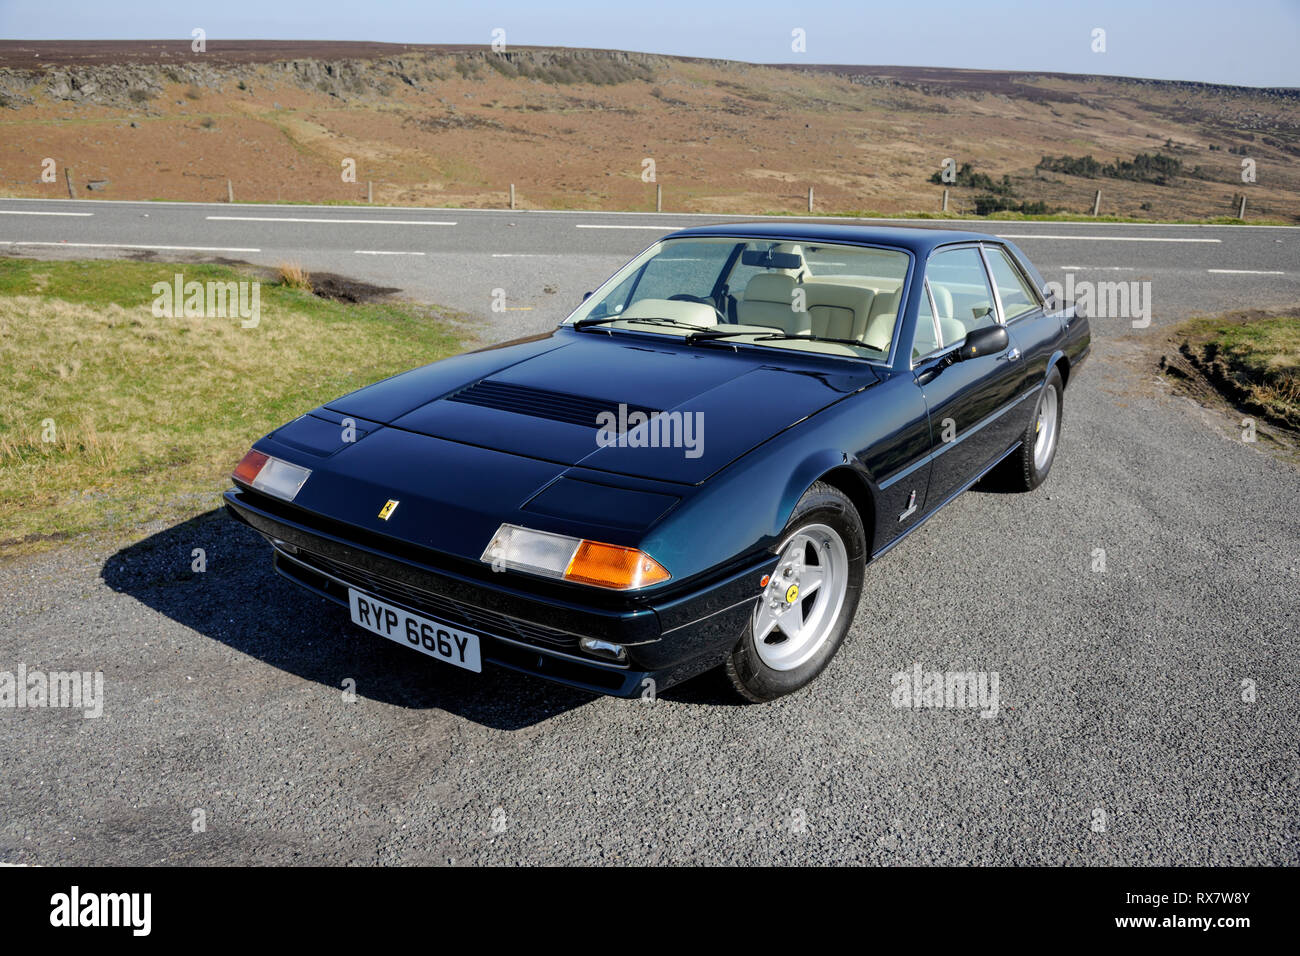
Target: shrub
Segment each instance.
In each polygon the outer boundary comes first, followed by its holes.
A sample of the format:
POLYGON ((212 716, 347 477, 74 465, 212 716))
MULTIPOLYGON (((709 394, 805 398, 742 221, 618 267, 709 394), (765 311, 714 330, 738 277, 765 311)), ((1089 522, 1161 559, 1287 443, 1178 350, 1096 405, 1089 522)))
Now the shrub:
POLYGON ((1181 160, 1163 155, 1140 153, 1131 161, 1120 160, 1110 164, 1103 164, 1090 155, 1079 157, 1065 156, 1055 157, 1044 155, 1036 168, 1065 174, 1094 178, 1098 176, 1167 185, 1170 179, 1180 174, 1182 170, 1181 160))
MULTIPOLYGON (((990 193, 1005 196, 1014 196, 1014 189, 1009 176, 1004 175, 999 183, 986 174, 974 172, 972 164, 964 162, 957 172, 953 185, 960 187, 983 189, 990 193)), ((937 184, 944 184, 942 171, 937 171, 930 178, 930 182, 937 184)))

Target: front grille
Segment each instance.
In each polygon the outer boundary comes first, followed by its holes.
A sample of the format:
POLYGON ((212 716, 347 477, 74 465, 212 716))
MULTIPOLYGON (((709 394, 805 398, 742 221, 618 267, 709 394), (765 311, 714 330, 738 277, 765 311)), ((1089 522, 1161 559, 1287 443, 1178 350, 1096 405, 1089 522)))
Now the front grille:
POLYGON ((640 412, 648 419, 662 413, 652 409, 543 389, 488 380, 481 380, 449 396, 448 400, 596 429, 600 427, 598 416, 602 413, 611 413, 617 422, 624 422, 631 413, 640 412), (627 416, 620 416, 620 405, 627 408, 627 416))
MULTIPOLYGON (((300 550, 289 556, 290 560, 347 582, 358 589, 446 620, 486 634, 517 640, 545 648, 567 651, 576 650, 578 636, 485 609, 471 606, 319 555, 300 550)), ((342 601, 348 601, 344 591, 339 596, 342 601)))

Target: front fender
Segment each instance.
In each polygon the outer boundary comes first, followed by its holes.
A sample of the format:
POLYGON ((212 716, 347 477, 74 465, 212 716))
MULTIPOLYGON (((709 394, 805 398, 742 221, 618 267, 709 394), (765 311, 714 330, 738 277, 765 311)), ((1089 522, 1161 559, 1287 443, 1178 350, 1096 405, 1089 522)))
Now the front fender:
POLYGON ((875 506, 879 498, 879 488, 866 466, 856 457, 845 452, 825 450, 810 455, 794 472, 782 498, 779 523, 773 528, 773 534, 779 536, 785 529, 798 502, 815 482, 825 479, 843 490, 858 509, 870 546, 873 530, 880 518, 875 506), (848 476, 847 488, 845 482, 838 476, 848 476))
MULTIPOLYGON (((863 481, 863 499, 871 495, 875 485, 863 464, 853 455, 829 443, 838 437, 851 444, 846 424, 831 417, 818 422, 819 427, 791 429, 724 470, 688 497, 644 538, 642 548, 672 572, 676 579, 693 576, 776 547, 798 501, 812 484, 835 469, 850 469, 863 481)), ((876 516, 864 515, 864 524, 870 525, 876 516)))

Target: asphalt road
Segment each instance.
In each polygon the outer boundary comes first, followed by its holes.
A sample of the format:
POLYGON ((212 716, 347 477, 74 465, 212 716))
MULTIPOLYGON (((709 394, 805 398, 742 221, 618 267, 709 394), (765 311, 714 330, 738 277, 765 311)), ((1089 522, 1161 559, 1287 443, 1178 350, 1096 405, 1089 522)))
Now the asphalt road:
MULTIPOLYGON (((98 720, 65 709, 0 710, 0 863, 354 863, 661 862, 1293 864, 1300 862, 1300 651, 1300 473, 1261 443, 1244 443, 1230 421, 1170 392, 1145 362, 1160 325, 1205 310, 1300 301, 1299 234, 1292 230, 1001 223, 1049 278, 1081 265, 1080 277, 1150 279, 1155 299, 1153 327, 1134 330, 1127 320, 1094 321, 1095 354, 1066 392, 1062 441, 1050 480, 1028 496, 972 490, 871 569, 853 634, 827 672, 807 691, 765 706, 733 706, 704 678, 651 702, 598 699, 499 671, 463 673, 353 629, 343 611, 276 578, 264 545, 218 514, 164 527, 117 551, 78 545, 0 566, 0 668, 103 671, 106 703, 98 720), (1000 712, 893 707, 891 675, 913 667, 999 673, 1000 712), (207 571, 191 572, 192 548, 206 549, 207 571)), ((284 207, 241 207, 0 202, 0 240, 251 247, 259 252, 155 251, 307 265, 384 283, 479 315, 487 339, 546 326, 661 227, 703 221, 694 217, 447 211, 303 209, 301 217, 450 220, 457 226, 270 223, 206 219, 208 215, 300 216, 284 207), (491 287, 531 311, 490 313, 491 287), (92 217, 11 216, 16 211, 92 211, 92 217), (424 256, 363 256, 355 250, 424 251, 424 256), (656 226, 652 229, 582 229, 581 225, 656 226)), ((20 245, 20 255, 140 254, 143 250, 20 245)))
MULTIPOLYGON (((500 340, 551 328, 629 257, 672 229, 720 221, 751 221, 752 217, 369 207, 115 202, 76 200, 0 200, 0 254, 78 258, 124 256, 172 260, 225 258, 274 267, 286 263, 357 278, 485 318, 484 336, 500 340), (504 290, 506 312, 492 310, 497 289, 504 290)), ((1003 234, 1020 244, 1049 280, 1063 281, 1067 271, 1090 281, 1149 281, 1154 325, 1185 313, 1300 301, 1300 228, 996 222, 953 222, 950 227, 1003 234)))

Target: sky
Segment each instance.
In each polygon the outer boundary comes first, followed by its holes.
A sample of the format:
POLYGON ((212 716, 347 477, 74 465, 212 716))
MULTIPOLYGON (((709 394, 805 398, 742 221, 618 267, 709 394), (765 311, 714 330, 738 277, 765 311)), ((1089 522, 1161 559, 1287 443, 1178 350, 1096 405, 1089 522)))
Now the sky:
POLYGON ((210 38, 356 40, 419 43, 488 44, 497 28, 505 31, 506 44, 606 48, 750 61, 893 65, 1107 74, 1247 85, 1300 87, 1300 0, 891 0, 822 0, 806 3, 765 0, 526 0, 449 3, 431 0, 225 0, 192 4, 174 0, 0 0, 0 39, 137 39, 188 38, 196 26, 210 38), (805 51, 792 50, 794 30, 804 31, 805 51), (1097 50, 1096 30, 1104 30, 1104 51, 1097 50))

